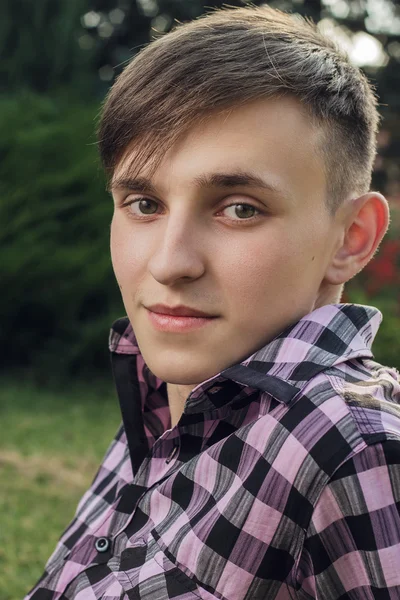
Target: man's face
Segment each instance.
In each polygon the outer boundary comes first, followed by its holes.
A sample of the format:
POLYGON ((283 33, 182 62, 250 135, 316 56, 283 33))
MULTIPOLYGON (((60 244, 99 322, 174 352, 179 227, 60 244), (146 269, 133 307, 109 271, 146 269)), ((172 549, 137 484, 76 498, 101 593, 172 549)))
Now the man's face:
MULTIPOLYGON (((153 373, 166 382, 178 384, 198 384, 225 368, 243 360, 267 343, 285 328, 316 308, 325 287, 324 275, 337 244, 337 231, 324 203, 326 184, 322 162, 315 152, 317 133, 300 111, 296 100, 287 97, 282 99, 260 100, 213 117, 208 121, 195 126, 168 152, 151 180, 153 192, 145 193, 132 182, 116 187, 113 192, 115 207, 111 228, 111 250, 113 266, 126 310, 145 361, 153 373), (201 328, 178 333, 161 331, 153 327, 146 307, 158 303, 172 306, 185 305, 218 317, 201 328), (209 181, 214 174, 231 176, 245 173, 260 178, 278 191, 222 177, 209 181), (148 201, 122 206, 144 196, 148 201)), ((130 179, 124 166, 133 155, 135 148, 115 171, 114 180, 130 179)))

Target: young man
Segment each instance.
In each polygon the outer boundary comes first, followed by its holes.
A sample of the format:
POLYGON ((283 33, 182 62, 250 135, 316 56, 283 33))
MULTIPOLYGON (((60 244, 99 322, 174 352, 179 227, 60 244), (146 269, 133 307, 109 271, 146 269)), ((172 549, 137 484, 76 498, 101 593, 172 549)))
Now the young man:
POLYGON ((357 274, 374 255, 390 221, 387 202, 380 193, 369 191, 378 119, 376 98, 364 75, 311 23, 267 7, 220 10, 180 27, 145 48, 118 78, 105 103, 99 132, 100 148, 115 206, 111 229, 112 262, 128 316, 115 322, 110 337, 111 358, 123 423, 86 495, 47 564, 45 574, 27 597, 31 600, 218 599, 222 600, 351 599, 400 599, 400 379, 397 371, 374 362, 371 347, 383 315, 374 307, 340 303, 343 284, 357 274))

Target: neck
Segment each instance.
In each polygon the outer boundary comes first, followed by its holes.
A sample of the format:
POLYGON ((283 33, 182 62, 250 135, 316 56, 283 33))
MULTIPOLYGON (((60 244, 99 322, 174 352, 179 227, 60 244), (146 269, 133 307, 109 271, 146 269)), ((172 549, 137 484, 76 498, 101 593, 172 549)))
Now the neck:
POLYGON ((190 385, 184 385, 167 383, 167 390, 168 400, 171 416, 171 427, 174 427, 178 422, 183 412, 186 401, 190 393, 196 384, 190 385))

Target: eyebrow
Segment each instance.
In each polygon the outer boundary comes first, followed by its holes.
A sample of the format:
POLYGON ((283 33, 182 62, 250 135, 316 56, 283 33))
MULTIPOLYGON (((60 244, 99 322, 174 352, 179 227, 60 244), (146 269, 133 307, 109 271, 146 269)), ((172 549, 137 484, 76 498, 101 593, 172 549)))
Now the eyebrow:
MULTIPOLYGON (((216 173, 202 174, 194 178, 194 182, 197 187, 218 187, 229 188, 242 186, 262 188, 285 199, 291 199, 290 194, 271 183, 266 181, 256 174, 249 172, 236 172, 234 173, 216 173)), ((157 191, 151 181, 145 177, 139 176, 135 178, 121 176, 114 179, 107 187, 107 191, 111 192, 118 189, 127 189, 141 193, 147 193, 156 195, 157 191)))

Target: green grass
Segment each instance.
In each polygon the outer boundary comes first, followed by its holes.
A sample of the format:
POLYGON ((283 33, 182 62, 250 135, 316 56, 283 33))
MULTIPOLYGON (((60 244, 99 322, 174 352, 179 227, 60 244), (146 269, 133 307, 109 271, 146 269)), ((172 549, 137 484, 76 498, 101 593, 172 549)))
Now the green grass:
POLYGON ((73 516, 78 501, 90 483, 109 444, 121 421, 117 397, 113 389, 111 379, 104 386, 97 384, 95 392, 86 385, 73 384, 70 389, 56 392, 31 388, 28 383, 15 384, 4 380, 0 382, 0 413, 1 425, 0 448, 0 600, 21 600, 43 573, 44 565, 52 552, 60 535, 73 516))

